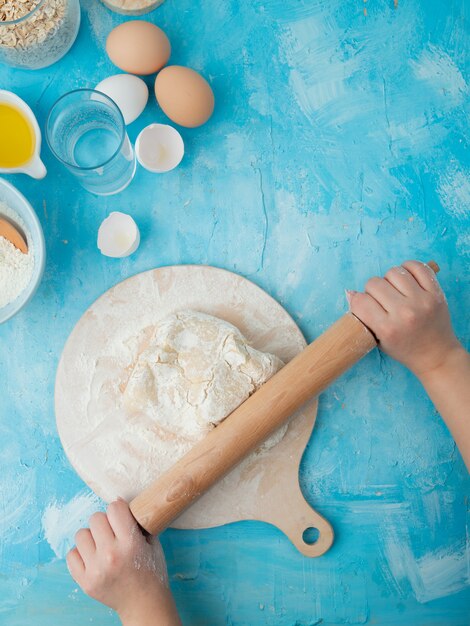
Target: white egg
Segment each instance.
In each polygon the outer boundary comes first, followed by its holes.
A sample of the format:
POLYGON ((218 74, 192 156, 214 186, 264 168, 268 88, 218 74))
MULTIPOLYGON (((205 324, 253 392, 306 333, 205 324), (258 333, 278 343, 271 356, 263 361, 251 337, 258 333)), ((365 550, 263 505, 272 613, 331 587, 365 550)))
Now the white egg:
POLYGON ((156 173, 162 173, 167 172, 175 168, 181 161, 184 155, 184 142, 179 132, 171 126, 162 124, 151 124, 142 130, 138 136, 135 145, 136 155, 139 162, 143 167, 149 171, 156 173))
POLYGON ((130 124, 138 118, 144 110, 148 100, 149 92, 147 85, 142 79, 136 76, 128 74, 118 74, 105 79, 98 84, 95 89, 110 97, 117 105, 122 112, 126 125, 130 124))
POLYGON ((98 232, 98 247, 103 255, 115 258, 120 258, 128 256, 137 250, 140 243, 140 233, 136 223, 131 216, 120 212, 112 212, 102 223, 98 232))

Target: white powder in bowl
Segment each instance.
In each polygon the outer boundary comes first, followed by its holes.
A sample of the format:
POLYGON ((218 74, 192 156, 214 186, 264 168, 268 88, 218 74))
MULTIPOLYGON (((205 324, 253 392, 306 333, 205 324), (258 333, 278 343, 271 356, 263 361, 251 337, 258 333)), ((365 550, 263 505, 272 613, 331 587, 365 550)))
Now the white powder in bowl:
MULTIPOLYGON (((31 247, 26 255, 19 250, 8 240, 0 235, 0 308, 4 307, 15 300, 29 285, 34 269, 34 256, 31 247)), ((0 202, 0 217, 3 215, 24 230, 22 220, 6 205, 0 202)))

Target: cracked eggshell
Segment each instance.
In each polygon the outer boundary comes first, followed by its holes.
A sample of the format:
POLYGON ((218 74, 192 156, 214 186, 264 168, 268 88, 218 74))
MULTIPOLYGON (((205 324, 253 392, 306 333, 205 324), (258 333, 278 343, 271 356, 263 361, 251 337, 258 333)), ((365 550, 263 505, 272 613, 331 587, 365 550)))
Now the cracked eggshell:
POLYGON ((149 91, 145 82, 137 76, 126 74, 118 74, 109 77, 100 82, 95 89, 108 96, 117 104, 123 115, 126 125, 130 124, 138 118, 144 110, 148 100, 149 95, 149 91))
POLYGON ((117 258, 127 257, 137 250, 140 243, 140 233, 136 223, 131 216, 120 212, 112 212, 102 223, 98 232, 98 247, 103 255, 110 257, 117 258))
POLYGON ((179 132, 171 126, 162 124, 151 124, 142 130, 137 138, 135 146, 136 155, 139 162, 144 168, 151 172, 158 173, 164 173, 170 171, 179 165, 184 155, 184 142, 179 132))

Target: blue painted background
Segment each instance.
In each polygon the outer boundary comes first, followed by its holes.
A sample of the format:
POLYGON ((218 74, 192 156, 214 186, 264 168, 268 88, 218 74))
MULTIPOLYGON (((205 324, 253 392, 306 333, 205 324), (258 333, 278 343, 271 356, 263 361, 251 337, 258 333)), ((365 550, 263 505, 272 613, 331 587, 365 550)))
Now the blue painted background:
MULTIPOLYGON (((345 311, 344 288, 361 289, 367 279, 408 258, 437 259, 458 335, 468 345, 470 192, 468 134, 469 2, 460 0, 376 0, 204 0, 168 0, 148 17, 166 30, 173 44, 172 61, 199 69, 213 84, 217 104, 214 118, 202 129, 182 130, 188 151, 181 168, 160 178, 139 169, 131 186, 120 195, 102 200, 84 192, 43 147, 49 174, 42 182, 15 175, 10 178, 35 206, 44 227, 48 252, 47 272, 37 296, 26 310, 0 328, 0 622, 1 626, 117 624, 111 612, 82 595, 44 537, 43 516, 47 508, 64 506, 87 491, 66 460, 56 433, 53 406, 54 376, 61 350, 76 321, 95 298, 123 278, 156 266, 190 262, 216 265, 241 273, 267 290, 290 311, 310 341, 345 311), (131 213, 142 229, 143 243, 136 255, 121 261, 102 257, 96 249, 97 226, 112 209, 131 213)), ((200 532, 168 531, 163 538, 178 606, 187 624, 279 625, 352 624, 468 626, 470 622, 469 478, 456 447, 417 381, 403 368, 375 351, 321 397, 317 426, 302 463, 300 481, 307 498, 334 524, 337 539, 329 554, 314 561, 301 557, 278 530, 259 523, 243 523, 200 532)), ((0 67, 0 87, 18 92, 37 113, 41 126, 54 99, 69 89, 93 86, 116 71, 104 53, 105 36, 124 18, 108 11, 96 0, 83 0, 79 39, 67 57, 50 68, 32 73, 0 67)), ((144 115, 128 128, 132 140, 147 123, 166 120, 152 97, 144 115)))

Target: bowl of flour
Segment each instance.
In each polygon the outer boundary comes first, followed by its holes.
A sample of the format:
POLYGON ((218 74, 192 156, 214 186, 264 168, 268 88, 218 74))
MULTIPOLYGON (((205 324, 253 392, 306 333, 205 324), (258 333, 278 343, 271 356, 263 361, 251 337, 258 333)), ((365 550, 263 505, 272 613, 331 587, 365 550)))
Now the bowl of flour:
POLYGON ((0 177, 0 217, 9 221, 24 237, 28 246, 28 253, 24 254, 5 238, 0 235, 0 324, 8 320, 29 303, 33 296, 42 278, 45 264, 45 246, 42 228, 35 212, 24 196, 11 184, 0 177))

